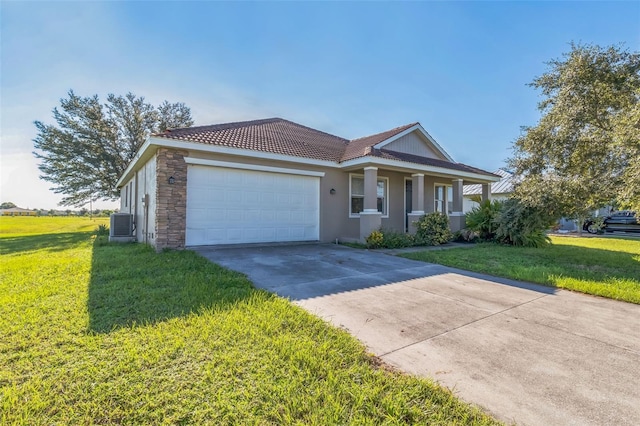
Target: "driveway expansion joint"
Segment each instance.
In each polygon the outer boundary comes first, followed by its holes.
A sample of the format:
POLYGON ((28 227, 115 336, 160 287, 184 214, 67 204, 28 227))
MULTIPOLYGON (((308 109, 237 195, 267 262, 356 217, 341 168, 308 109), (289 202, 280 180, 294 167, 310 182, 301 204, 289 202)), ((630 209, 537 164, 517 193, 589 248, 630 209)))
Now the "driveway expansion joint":
POLYGON ((462 325, 448 329, 442 332, 421 340, 405 345, 401 347, 377 356, 384 357, 407 348, 421 343, 426 342, 441 336, 484 320, 498 315, 504 314, 511 310, 536 301, 549 296, 548 294, 544 294, 535 298, 509 307, 504 309, 476 319, 462 325))

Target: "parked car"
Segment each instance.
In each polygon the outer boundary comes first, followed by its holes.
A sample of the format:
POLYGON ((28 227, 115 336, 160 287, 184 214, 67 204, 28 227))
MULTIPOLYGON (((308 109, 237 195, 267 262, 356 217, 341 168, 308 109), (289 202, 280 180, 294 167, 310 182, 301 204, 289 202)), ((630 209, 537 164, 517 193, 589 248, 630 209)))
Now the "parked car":
POLYGON ((631 232, 640 232, 640 219, 634 211, 624 210, 614 212, 609 216, 606 217, 603 221, 601 229, 597 224, 598 223, 591 219, 584 222, 583 229, 590 233, 595 234, 602 230, 606 232, 620 231, 631 232))

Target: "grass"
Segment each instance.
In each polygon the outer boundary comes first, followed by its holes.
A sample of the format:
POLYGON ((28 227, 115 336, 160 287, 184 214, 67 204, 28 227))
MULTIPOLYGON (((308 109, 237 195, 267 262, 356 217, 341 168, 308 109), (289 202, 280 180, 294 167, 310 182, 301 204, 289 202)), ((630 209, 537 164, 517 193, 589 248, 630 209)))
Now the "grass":
POLYGON ((51 223, 54 233, 47 233, 38 218, 0 218, 0 424, 453 424, 492 424, 496 422, 430 381, 392 371, 380 365, 359 342, 345 332, 332 327, 288 301, 252 287, 245 276, 216 266, 190 251, 167 251, 159 254, 142 244, 115 245, 88 233, 84 218, 51 223), (66 237, 52 240, 52 234, 66 237))
POLYGON ((439 251, 428 251, 402 254, 407 258, 446 265, 462 269, 577 291, 618 300, 640 304, 640 240, 619 238, 586 238, 552 237, 552 245, 545 248, 528 248, 504 246, 492 244, 479 244, 474 247, 457 248, 439 251))

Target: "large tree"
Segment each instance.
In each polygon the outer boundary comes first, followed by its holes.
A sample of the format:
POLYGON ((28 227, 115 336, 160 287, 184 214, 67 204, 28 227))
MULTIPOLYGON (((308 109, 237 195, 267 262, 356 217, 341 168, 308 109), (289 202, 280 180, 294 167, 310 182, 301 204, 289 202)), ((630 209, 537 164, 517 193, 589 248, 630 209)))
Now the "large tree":
POLYGON ((39 167, 42 173, 41 178, 54 184, 53 191, 64 195, 60 205, 81 206, 92 200, 115 200, 118 196, 115 186, 117 181, 142 144, 150 134, 164 131, 168 128, 188 127, 193 124, 190 109, 182 103, 170 103, 166 101, 157 107, 145 102, 144 98, 130 93, 124 96, 108 95, 106 103, 102 104, 97 95, 90 97, 81 97, 70 91, 67 98, 60 101, 60 107, 53 108, 53 117, 58 125, 48 125, 36 120, 38 134, 34 140, 36 157, 42 161, 39 167))
POLYGON ((591 211, 616 201, 622 206, 640 209, 640 54, 615 46, 579 45, 571 43, 571 50, 560 58, 549 62, 547 71, 529 85, 540 90, 543 98, 538 105, 542 115, 537 125, 523 128, 523 134, 514 142, 514 153, 510 163, 521 182, 516 189, 516 196, 531 205, 542 206, 557 217, 564 216, 582 219, 591 211))

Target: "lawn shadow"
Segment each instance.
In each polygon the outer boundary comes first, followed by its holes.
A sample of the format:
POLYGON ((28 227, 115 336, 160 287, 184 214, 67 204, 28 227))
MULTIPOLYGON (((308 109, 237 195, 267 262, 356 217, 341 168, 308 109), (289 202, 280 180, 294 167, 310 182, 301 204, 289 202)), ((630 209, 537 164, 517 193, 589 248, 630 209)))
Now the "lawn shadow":
POLYGON ((566 247, 566 249, 557 251, 553 260, 555 265, 562 268, 562 275, 577 279, 598 279, 602 280, 611 279, 616 279, 640 281, 640 262, 636 258, 640 256, 640 253, 636 254, 632 253, 601 248, 584 247, 579 245, 565 244, 566 245, 554 247, 566 247))
POLYGON ((640 254, 613 248, 598 248, 564 243, 538 248, 516 247, 493 244, 479 246, 470 250, 455 249, 427 256, 420 253, 408 253, 401 256, 413 259, 444 264, 461 269, 473 270, 478 273, 496 276, 504 276, 524 282, 534 282, 554 288, 560 287, 606 297, 638 303, 636 294, 640 288, 640 254))
POLYGON ((63 233, 39 234, 17 237, 9 237, 0 239, 0 255, 4 255, 15 254, 30 251, 46 250, 58 252, 66 250, 78 244, 86 241, 94 232, 90 231, 84 232, 73 232, 63 233))
POLYGON ((191 251, 166 251, 158 254, 149 246, 141 244, 127 244, 107 243, 99 237, 93 246, 92 267, 88 293, 89 332, 108 333, 123 327, 142 326, 160 322, 210 309, 226 309, 258 292, 246 277, 239 273, 227 270, 211 263, 191 251))

